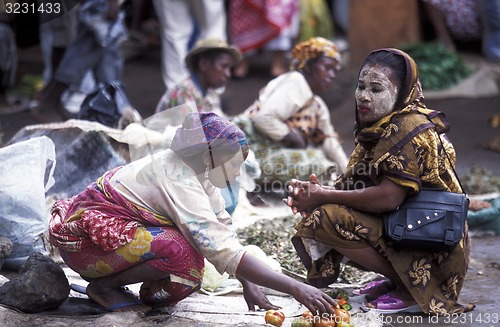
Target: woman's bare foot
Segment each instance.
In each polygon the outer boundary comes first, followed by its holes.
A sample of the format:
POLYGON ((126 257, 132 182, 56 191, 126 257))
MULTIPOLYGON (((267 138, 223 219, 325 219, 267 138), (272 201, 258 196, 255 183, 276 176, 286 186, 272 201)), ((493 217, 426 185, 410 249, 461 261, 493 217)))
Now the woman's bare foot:
POLYGON ((152 304, 150 305, 158 304, 164 302, 168 298, 169 294, 163 288, 163 280, 155 280, 153 281, 144 282, 141 286, 139 294, 140 294, 140 298, 143 303, 152 304))
POLYGON ((105 308, 106 310, 116 312, 123 312, 127 311, 140 312, 144 313, 153 310, 150 306, 143 304, 135 294, 122 288, 116 289, 110 288, 103 285, 97 281, 91 281, 87 287, 87 294, 89 298, 105 308))

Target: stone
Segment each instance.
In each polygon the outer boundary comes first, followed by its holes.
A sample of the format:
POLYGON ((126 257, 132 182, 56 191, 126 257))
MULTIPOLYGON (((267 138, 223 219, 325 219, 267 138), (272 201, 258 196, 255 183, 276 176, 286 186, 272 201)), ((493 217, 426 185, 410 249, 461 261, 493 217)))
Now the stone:
POLYGON ((4 261, 4 258, 8 256, 11 253, 13 245, 12 241, 8 238, 0 236, 0 270, 2 269, 4 261))
POLYGON ((48 256, 38 253, 36 253, 29 257, 19 271, 19 275, 4 284, 0 288, 0 303, 20 310, 27 313, 34 313, 57 308, 67 299, 70 293, 70 286, 67 278, 62 268, 58 265, 48 256))

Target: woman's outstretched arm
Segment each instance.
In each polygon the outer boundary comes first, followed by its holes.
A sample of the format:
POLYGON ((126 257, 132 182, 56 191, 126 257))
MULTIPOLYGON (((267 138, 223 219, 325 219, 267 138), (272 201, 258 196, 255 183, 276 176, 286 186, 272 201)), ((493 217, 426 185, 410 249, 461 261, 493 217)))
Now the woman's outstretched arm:
MULTIPOLYGON (((332 314, 333 310, 332 306, 337 307, 336 301, 319 289, 296 280, 273 270, 253 255, 246 253, 242 258, 236 272, 238 279, 243 279, 249 282, 285 293, 289 294, 306 307, 312 312, 317 312, 321 314, 327 313, 332 314)), ((246 302, 250 305, 249 300, 245 297, 246 302)))

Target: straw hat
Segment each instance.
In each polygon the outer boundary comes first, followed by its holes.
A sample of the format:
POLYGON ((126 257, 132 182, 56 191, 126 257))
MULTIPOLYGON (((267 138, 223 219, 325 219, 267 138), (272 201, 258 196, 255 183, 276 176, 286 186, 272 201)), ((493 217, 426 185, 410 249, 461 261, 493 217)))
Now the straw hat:
POLYGON ((185 59, 186 64, 190 67, 192 66, 192 61, 195 56, 206 51, 213 50, 220 50, 229 53, 233 58, 236 63, 240 61, 242 57, 240 51, 236 48, 219 39, 211 38, 209 39, 203 39, 198 41, 193 48, 187 55, 185 59))

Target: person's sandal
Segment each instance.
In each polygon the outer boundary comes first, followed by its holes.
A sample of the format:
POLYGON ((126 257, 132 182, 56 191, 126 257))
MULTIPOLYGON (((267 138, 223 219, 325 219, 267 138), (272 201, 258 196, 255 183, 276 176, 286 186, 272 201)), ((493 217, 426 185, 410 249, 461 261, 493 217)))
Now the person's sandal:
POLYGON ((418 304, 409 305, 402 300, 403 299, 398 298, 391 294, 385 294, 373 301, 368 303, 367 305, 361 307, 361 311, 362 310, 366 312, 371 311, 382 314, 408 313, 421 313, 422 311, 418 304))
POLYGON ((395 289, 395 285, 389 280, 384 279, 382 280, 378 280, 370 282, 364 286, 365 287, 358 289, 356 289, 352 292, 356 295, 366 295, 369 297, 376 298, 389 292, 395 289))

